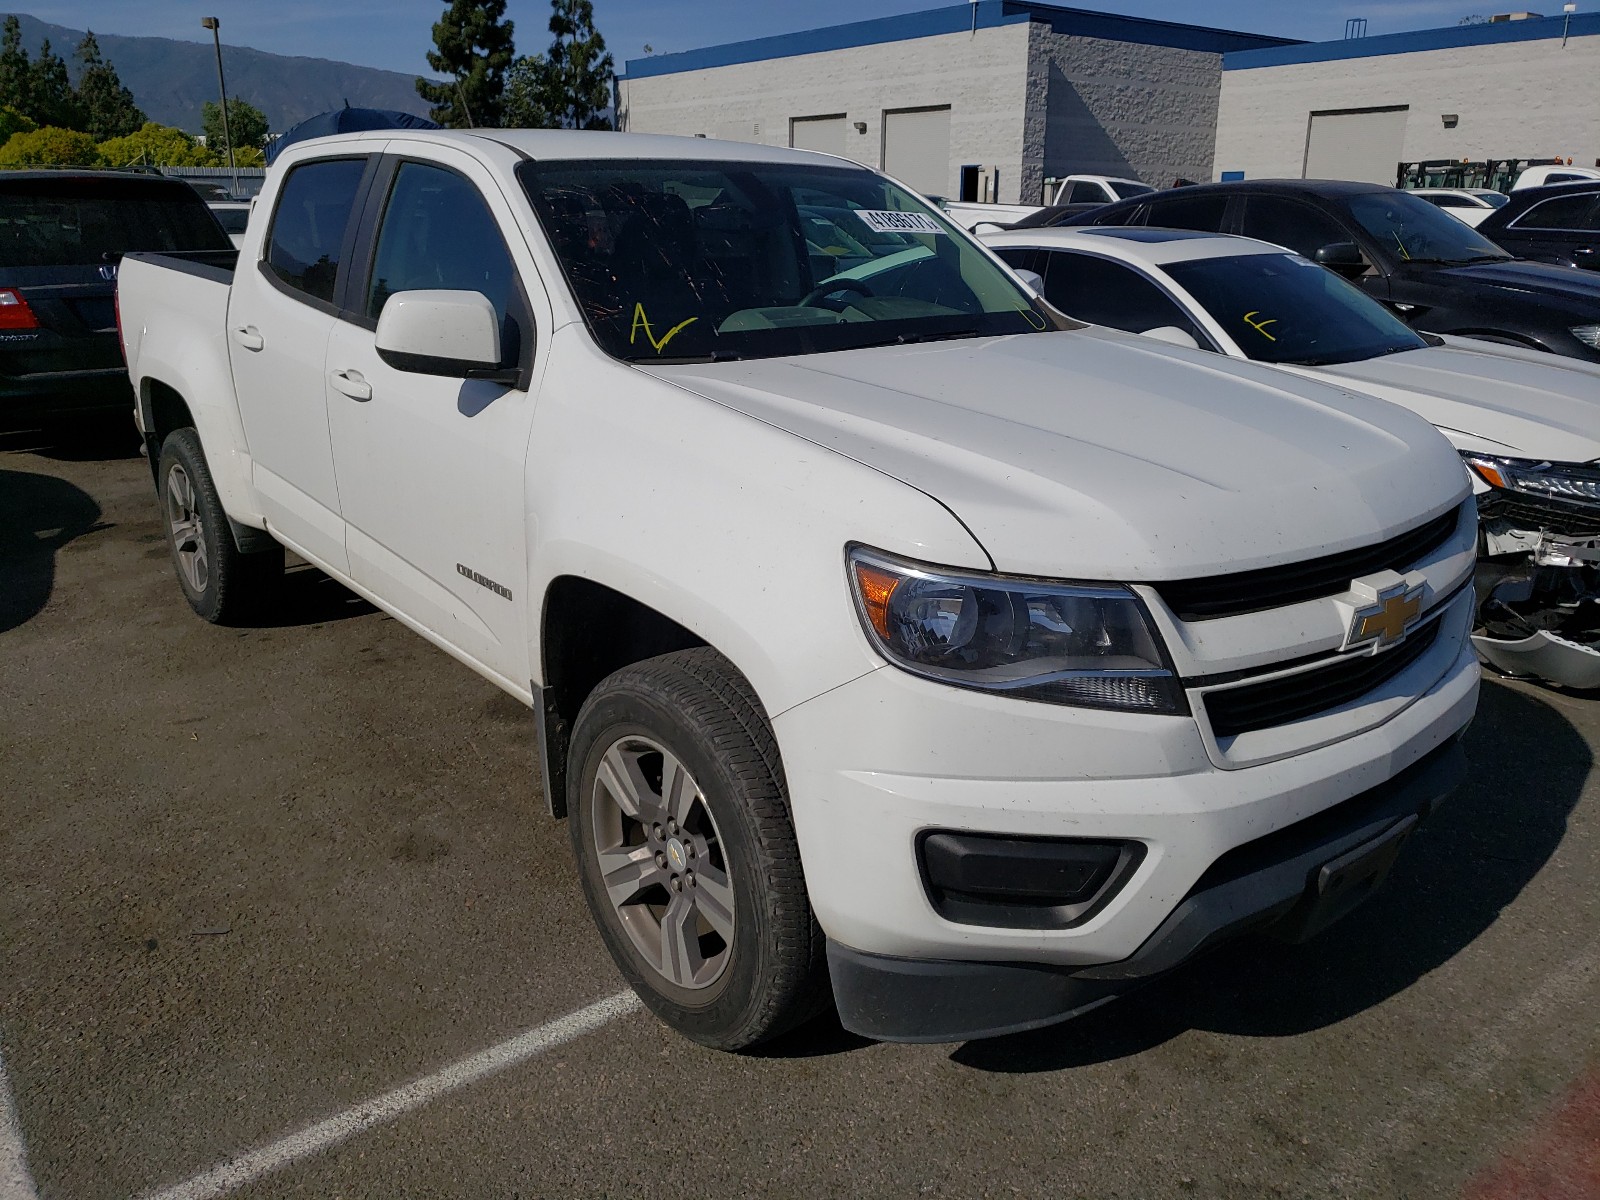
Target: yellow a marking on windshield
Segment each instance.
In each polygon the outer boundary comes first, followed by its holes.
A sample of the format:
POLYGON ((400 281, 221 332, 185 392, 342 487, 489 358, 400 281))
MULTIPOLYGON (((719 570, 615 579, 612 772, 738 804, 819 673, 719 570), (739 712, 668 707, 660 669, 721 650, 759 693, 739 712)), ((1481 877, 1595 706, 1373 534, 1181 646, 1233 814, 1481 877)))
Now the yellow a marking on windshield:
POLYGON ((1405 261, 1410 261, 1412 257, 1406 247, 1398 231, 1391 231, 1400 253, 1405 261))
POLYGON ((669 330, 658 339, 654 336, 650 321, 641 303, 636 304, 629 344, 634 344, 641 329, 650 345, 660 354, 676 335, 690 325, 698 321, 699 317, 690 317, 669 330))
POLYGON ((1254 320, 1259 314, 1259 310, 1253 310, 1243 316, 1243 320, 1264 337, 1274 342, 1277 340, 1275 336, 1267 332, 1266 326, 1279 323, 1277 319, 1269 319, 1261 321, 1254 320))

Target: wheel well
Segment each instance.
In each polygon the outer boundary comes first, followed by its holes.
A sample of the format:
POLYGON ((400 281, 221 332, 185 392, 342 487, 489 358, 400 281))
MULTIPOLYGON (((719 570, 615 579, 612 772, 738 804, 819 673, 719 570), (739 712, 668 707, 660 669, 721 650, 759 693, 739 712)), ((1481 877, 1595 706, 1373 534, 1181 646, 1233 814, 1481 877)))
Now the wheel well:
POLYGON ((158 473, 160 450, 166 439, 174 430, 194 426, 193 417, 185 401, 175 389, 159 381, 150 380, 145 382, 143 403, 144 411, 145 439, 149 463, 153 477, 158 473))
POLYGON ((661 613, 618 591, 579 577, 565 575, 553 581, 545 597, 541 626, 541 654, 545 681, 536 706, 539 719, 540 745, 546 799, 553 816, 564 817, 568 735, 585 700, 604 678, 628 665, 667 653, 707 644, 703 639, 661 613))

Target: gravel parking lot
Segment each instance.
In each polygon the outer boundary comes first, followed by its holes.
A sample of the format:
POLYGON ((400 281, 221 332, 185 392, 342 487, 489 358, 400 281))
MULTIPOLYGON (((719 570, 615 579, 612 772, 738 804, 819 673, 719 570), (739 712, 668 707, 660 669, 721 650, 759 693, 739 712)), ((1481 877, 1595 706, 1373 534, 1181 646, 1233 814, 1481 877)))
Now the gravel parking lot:
POLYGON ((475 675, 308 567, 295 568, 276 624, 241 630, 208 627, 190 615, 173 580, 145 463, 119 423, 66 437, 0 436, 0 1199, 241 1196, 886 1195, 1105 1197, 1600 1197, 1600 774, 1600 700, 1489 680, 1470 740, 1472 784, 1410 844, 1381 896, 1309 945, 1239 944, 1091 1016, 1051 1030, 966 1046, 874 1046, 823 1020, 754 1057, 719 1056, 670 1034, 627 999, 582 905, 564 829, 543 814, 530 714, 475 675))

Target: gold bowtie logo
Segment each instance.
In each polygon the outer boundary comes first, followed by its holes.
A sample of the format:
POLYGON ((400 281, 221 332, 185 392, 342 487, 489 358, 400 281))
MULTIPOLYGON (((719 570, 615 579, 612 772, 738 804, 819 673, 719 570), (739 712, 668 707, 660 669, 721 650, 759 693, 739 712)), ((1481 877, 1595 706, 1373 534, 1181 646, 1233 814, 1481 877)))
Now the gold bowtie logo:
POLYGON ((1360 615, 1355 641, 1365 641, 1374 638, 1383 644, 1399 640, 1420 614, 1423 599, 1418 592, 1407 596, 1396 596, 1385 601, 1377 612, 1368 612, 1360 615))
POLYGON ((1368 646, 1375 652, 1391 647, 1404 640, 1410 630, 1421 618, 1425 595, 1425 585, 1410 587, 1402 584, 1373 594, 1373 602, 1354 611, 1350 619, 1345 650, 1368 646))

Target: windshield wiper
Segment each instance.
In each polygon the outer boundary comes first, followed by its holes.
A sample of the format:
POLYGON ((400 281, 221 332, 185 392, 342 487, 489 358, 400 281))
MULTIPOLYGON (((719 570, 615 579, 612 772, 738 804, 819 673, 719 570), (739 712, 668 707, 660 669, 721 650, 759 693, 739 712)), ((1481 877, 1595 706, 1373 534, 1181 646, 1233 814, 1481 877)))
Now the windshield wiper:
POLYGON ((1313 367, 1332 365, 1341 365, 1366 361, 1423 348, 1412 345, 1394 345, 1369 353, 1341 354, 1299 359, 1285 360, 1286 364, 1313 367))
POLYGON ((630 360, 636 365, 687 365, 739 361, 745 357, 741 354, 727 350, 715 350, 706 354, 682 356, 660 356, 648 358, 639 358, 630 360))
POLYGON ((856 349, 871 348, 973 338, 982 336, 982 332, 976 328, 965 328, 956 330, 933 333, 903 333, 887 339, 858 343, 847 348, 856 349))
POLYGON ((1432 257, 1412 258, 1406 261, 1411 264, 1442 265, 1458 266, 1484 262, 1493 262, 1510 261, 1512 256, 1488 254, 1462 258, 1450 259, 1438 257, 1432 257))

